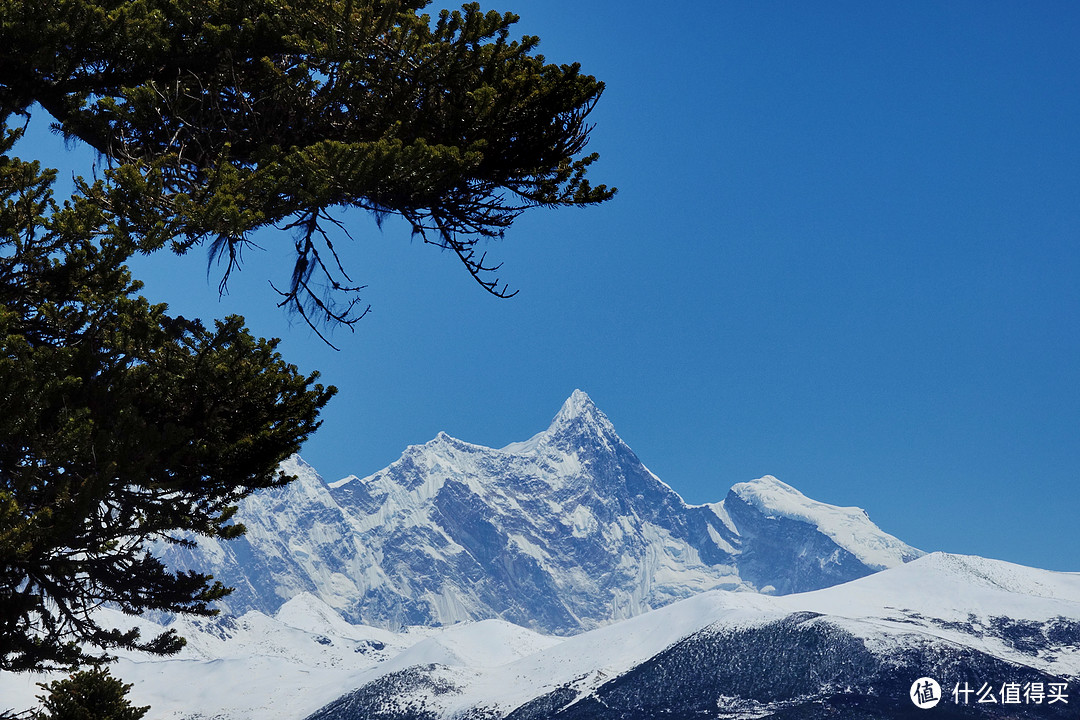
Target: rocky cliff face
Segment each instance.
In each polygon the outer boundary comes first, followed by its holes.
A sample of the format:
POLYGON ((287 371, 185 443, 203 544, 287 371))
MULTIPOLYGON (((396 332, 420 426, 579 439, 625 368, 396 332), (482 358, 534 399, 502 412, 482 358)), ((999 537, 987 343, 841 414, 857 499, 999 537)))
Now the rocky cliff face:
POLYGON ((468 443, 441 433, 427 444, 408 447, 397 462, 371 476, 326 483, 302 460, 293 457, 284 468, 299 479, 287 486, 246 499, 237 516, 249 533, 233 543, 206 543, 196 552, 164 550, 173 566, 207 568, 237 591, 227 601, 227 610, 237 614, 253 608, 268 613, 303 591, 317 596, 352 621, 392 628, 497 618, 549 633, 570 634, 636 615, 707 590, 727 588, 785 594, 821 588, 903 563, 922 554, 876 528, 861 510, 816 503, 771 476, 735 486, 722 502, 692 507, 643 465, 584 392, 574 391, 545 432, 498 450, 468 443))

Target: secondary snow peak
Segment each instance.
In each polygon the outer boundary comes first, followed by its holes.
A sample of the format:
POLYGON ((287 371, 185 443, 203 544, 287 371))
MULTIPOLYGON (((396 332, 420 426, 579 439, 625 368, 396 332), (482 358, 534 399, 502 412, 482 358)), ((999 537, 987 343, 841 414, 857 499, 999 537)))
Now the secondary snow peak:
POLYGON ((728 498, 736 497, 769 519, 782 518, 798 521, 816 527, 818 531, 849 551, 866 566, 878 570, 900 565, 924 554, 877 527, 870 519, 865 510, 857 507, 841 507, 817 501, 809 498, 793 487, 772 476, 767 475, 755 480, 733 485, 728 498))

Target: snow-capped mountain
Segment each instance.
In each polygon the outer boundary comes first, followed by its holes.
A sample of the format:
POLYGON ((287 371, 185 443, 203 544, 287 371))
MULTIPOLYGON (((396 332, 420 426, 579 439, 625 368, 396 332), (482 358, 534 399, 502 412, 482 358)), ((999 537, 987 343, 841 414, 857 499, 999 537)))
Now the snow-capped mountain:
MULTIPOLYGON (((925 717, 908 696, 918 678, 939 681, 937 718, 1075 718, 1080 701, 1080 574, 1039 570, 971 556, 921 553, 875 527, 863 510, 817 503, 772 476, 737 484, 717 503, 689 506, 640 462, 584 393, 574 392, 546 431, 498 450, 440 435, 374 475, 328 483, 296 456, 284 466, 298 481, 248 498, 238 514, 250 531, 239 542, 203 544, 196 552, 167 554, 168 562, 209 570, 236 589, 223 616, 209 620, 173 619, 169 625, 189 640, 186 649, 171 659, 123 653, 113 673, 133 685, 130 699, 163 720, 648 720, 656 717, 796 720, 857 720, 925 717)), ((0 673, 0 709, 31 707, 45 677, 0 673)), ((143 624, 148 637, 166 628, 105 609, 118 627, 143 624)))
MULTIPOLYGON (((718 589, 569 638, 545 635, 499 620, 470 621, 445 628, 417 627, 401 633, 347 623, 328 605, 306 592, 285 603, 272 618, 254 610, 242 616, 172 623, 190 642, 177 657, 155 659, 124 653, 113 674, 134 685, 130 696, 136 705, 150 705, 159 720, 526 720, 696 718, 842 719, 930 717, 1076 718, 1080 692, 1080 574, 1044 571, 976 557, 935 553, 876 574, 822 590, 781 596, 718 589), (913 682, 926 676, 940 683, 940 703, 930 716, 915 708, 908 696, 913 682)), ((17 708, 31 707, 40 677, 0 673, 0 703, 17 708)), ((116 614, 116 624, 147 624, 146 635, 165 629, 116 614)))
POLYGON ((325 483, 315 470, 295 456, 284 467, 299 479, 283 488, 262 492, 243 501, 237 518, 249 528, 246 536, 228 543, 204 542, 199 550, 163 549, 168 563, 206 570, 237 590, 224 605, 235 615, 254 609, 270 615, 298 593, 310 593, 355 622, 391 628, 497 618, 547 633, 570 634, 634 616, 711 589, 735 589, 784 594, 823 588, 912 560, 922 553, 878 529, 861 510, 817 503, 771 476, 735 485, 720 503, 691 506, 644 466, 586 394, 575 390, 546 430, 526 441, 495 449, 460 441, 442 433, 428 443, 407 448, 399 460, 373 475, 325 483))

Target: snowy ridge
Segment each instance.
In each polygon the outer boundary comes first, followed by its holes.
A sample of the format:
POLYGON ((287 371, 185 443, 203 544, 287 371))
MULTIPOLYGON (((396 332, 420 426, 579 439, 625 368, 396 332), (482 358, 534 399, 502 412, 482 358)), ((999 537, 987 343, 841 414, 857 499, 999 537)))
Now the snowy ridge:
POLYGON ((1011 619, 1043 621, 1059 616, 1071 617, 1080 620, 1080 574, 1042 570, 986 558, 935 552, 903 566, 863 578, 853 583, 803 594, 797 597, 804 608, 839 615, 867 616, 878 611, 884 598, 894 608, 917 608, 938 619, 965 620, 971 615, 984 616, 994 607, 1008 607, 1011 619))

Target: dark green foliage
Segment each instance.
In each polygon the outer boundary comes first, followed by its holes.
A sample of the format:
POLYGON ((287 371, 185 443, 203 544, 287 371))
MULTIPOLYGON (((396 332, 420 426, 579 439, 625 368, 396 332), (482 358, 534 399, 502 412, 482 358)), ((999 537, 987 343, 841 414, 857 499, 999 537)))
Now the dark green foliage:
POLYGON ((54 173, 9 155, 17 133, 2 133, 0 145, 0 669, 21 670, 73 665, 95 659, 79 643, 171 654, 183 641, 170 632, 151 639, 98 626, 92 610, 107 602, 133 614, 147 609, 213 615, 209 603, 229 592, 205 574, 171 572, 149 552, 156 541, 190 544, 194 535, 233 538, 244 530, 230 521, 238 501, 255 490, 286 483, 277 466, 318 426, 317 415, 332 393, 281 360, 273 342, 251 337, 239 317, 230 317, 211 328, 176 316, 136 295, 140 286, 123 266, 138 241, 102 201, 103 185, 86 186, 62 207, 55 204, 50 191, 54 173))
POLYGON ((143 251, 169 245, 179 253, 203 242, 233 270, 253 231, 269 225, 294 232, 296 262, 283 301, 310 321, 354 321, 355 292, 324 230, 336 206, 404 217, 423 240, 452 250, 486 290, 506 295, 475 246, 482 237, 498 237, 527 207, 595 204, 610 198, 614 190, 589 184, 585 174, 596 155, 583 155, 590 129, 585 121, 604 86, 573 65, 552 65, 536 52, 539 38, 508 39, 515 15, 481 11, 475 3, 434 18, 421 14, 428 0, 59 0, 47 3, 0 0, 0 115, 29 113, 37 102, 53 116, 66 137, 83 140, 111 161, 107 201, 137 229, 143 251), (312 273, 326 277, 329 294, 317 292, 312 273))
POLYGON ((145 716, 150 707, 134 707, 125 696, 132 686, 112 677, 106 668, 94 668, 87 671, 78 672, 66 679, 39 686, 48 691, 48 695, 38 697, 42 702, 43 709, 34 715, 34 720, 139 720, 145 716))

